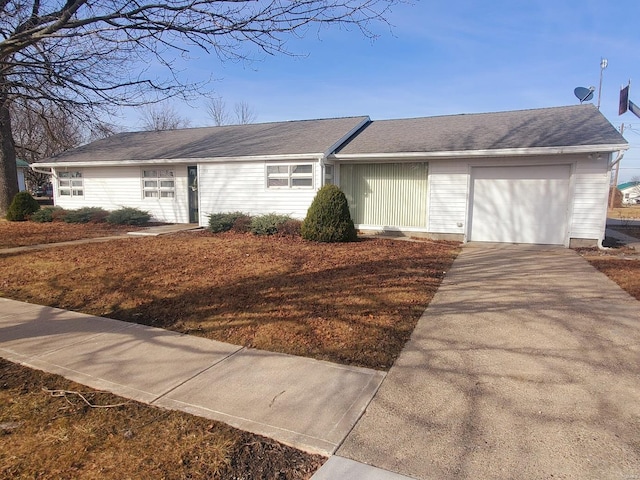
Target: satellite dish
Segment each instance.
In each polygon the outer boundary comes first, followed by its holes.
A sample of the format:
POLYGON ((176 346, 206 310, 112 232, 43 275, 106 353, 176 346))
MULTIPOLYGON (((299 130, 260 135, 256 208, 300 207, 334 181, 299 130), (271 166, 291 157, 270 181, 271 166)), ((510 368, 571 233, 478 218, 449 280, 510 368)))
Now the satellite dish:
POLYGON ((595 89, 595 87, 588 87, 590 88, 582 87, 577 87, 573 90, 575 95, 580 101, 580 103, 591 100, 593 97, 593 93, 595 89))

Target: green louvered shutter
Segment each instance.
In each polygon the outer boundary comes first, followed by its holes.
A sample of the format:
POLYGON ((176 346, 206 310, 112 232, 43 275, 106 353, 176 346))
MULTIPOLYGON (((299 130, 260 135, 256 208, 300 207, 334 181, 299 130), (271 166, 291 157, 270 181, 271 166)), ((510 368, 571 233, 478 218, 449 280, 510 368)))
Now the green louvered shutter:
POLYGON ((348 200, 353 221, 357 225, 364 225, 384 227, 403 227, 426 228, 427 224, 427 195, 428 163, 385 163, 383 164, 341 164, 340 169, 340 185, 348 200))

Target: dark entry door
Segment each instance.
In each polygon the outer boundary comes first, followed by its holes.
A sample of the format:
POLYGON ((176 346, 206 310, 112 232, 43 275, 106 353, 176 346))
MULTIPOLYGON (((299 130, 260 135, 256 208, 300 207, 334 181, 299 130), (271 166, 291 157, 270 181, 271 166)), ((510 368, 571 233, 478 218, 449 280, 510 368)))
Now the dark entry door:
POLYGON ((198 191, 198 181, 197 166, 187 166, 188 174, 188 198, 189 220, 190 223, 199 223, 199 215, 198 200, 199 196, 198 191))

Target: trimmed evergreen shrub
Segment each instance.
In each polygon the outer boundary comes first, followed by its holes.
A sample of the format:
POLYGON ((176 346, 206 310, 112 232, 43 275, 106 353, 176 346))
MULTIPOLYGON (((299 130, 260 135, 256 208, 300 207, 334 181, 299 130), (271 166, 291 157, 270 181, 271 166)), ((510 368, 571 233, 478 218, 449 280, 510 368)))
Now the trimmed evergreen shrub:
POLYGON ((292 218, 288 216, 272 213, 253 217, 250 228, 251 233, 258 235, 272 235, 278 233, 280 226, 292 218))
POLYGON ((122 207, 122 208, 112 211, 105 219, 107 223, 122 225, 145 225, 151 218, 150 213, 133 207, 122 207))
POLYGON ((302 221, 295 219, 290 219, 278 226, 278 235, 287 236, 297 236, 297 237, 301 236, 301 231, 302 221))
POLYGON ((244 213, 240 212, 231 212, 229 213, 215 213, 209 215, 209 230, 214 233, 218 233, 227 231, 231 230, 238 219, 243 217, 247 217, 244 213))
POLYGON ((27 221, 30 215, 40 210, 40 206, 36 200, 26 191, 22 191, 15 195, 7 211, 6 219, 10 221, 27 221))
POLYGON ((64 222, 69 223, 102 223, 109 214, 109 212, 100 207, 83 207, 75 210, 68 210, 63 218, 64 222))
POLYGON ((249 233, 251 228, 252 217, 249 215, 243 214, 236 219, 231 229, 234 233, 249 233))
POLYGON ((29 220, 39 223, 46 223, 53 222, 56 215, 63 212, 63 209, 60 207, 45 207, 32 214, 29 218, 29 220))
POLYGON ((53 222, 57 222, 64 221, 65 216, 67 215, 68 211, 60 207, 57 207, 53 209, 52 214, 52 220, 53 222))
POLYGON ((326 185, 319 189, 311 205, 308 210, 307 215, 302 225, 301 230, 302 237, 307 240, 322 242, 348 242, 357 240, 357 233, 351 218, 346 197, 342 191, 335 185, 326 185))

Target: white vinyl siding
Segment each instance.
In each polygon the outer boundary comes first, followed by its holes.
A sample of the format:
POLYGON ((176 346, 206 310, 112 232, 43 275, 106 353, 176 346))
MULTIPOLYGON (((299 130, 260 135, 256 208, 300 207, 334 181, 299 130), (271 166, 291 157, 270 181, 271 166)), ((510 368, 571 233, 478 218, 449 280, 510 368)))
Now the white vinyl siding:
MULTIPOLYGON (((267 163, 259 162, 205 163, 198 165, 200 202, 200 225, 206 225, 208 221, 207 215, 214 213, 241 211, 248 214, 257 215, 272 213, 287 215, 303 220, 316 193, 316 188, 268 188, 265 178, 267 163)), ((313 185, 320 185, 319 173, 322 169, 314 168, 313 185)), ((267 165, 275 165, 272 161, 267 165)), ((289 164, 283 163, 287 168, 289 164)))
MULTIPOLYGON (((100 207, 110 210, 115 210, 124 206, 137 208, 150 212, 154 220, 162 221, 170 223, 188 223, 187 190, 187 175, 186 166, 172 164, 171 169, 175 172, 174 183, 175 198, 145 198, 141 191, 141 168, 137 166, 99 167, 83 167, 84 197, 59 196, 55 191, 55 204, 64 208, 73 209, 83 207, 100 207)), ((167 168, 150 166, 143 168, 148 170, 161 169, 167 168)), ((54 187, 58 190, 58 182, 54 182, 54 187)))
MULTIPOLYGON (((469 222, 472 214, 469 210, 472 200, 469 196, 472 188, 471 172, 473 168, 484 167, 499 167, 538 166, 543 169, 547 166, 560 164, 571 165, 568 188, 569 202, 567 209, 567 224, 558 226, 565 229, 566 237, 563 243, 567 244, 569 238, 597 239, 603 238, 606 215, 606 201, 608 189, 608 180, 607 163, 609 155, 602 155, 601 159, 591 158, 587 155, 566 155, 568 156, 539 157, 444 160, 432 160, 429 165, 429 232, 434 233, 467 234, 467 241, 471 226, 469 222)), ((525 194, 517 188, 511 193, 517 197, 525 194)))
POLYGON ((604 238, 605 223, 602 219, 606 217, 609 187, 608 155, 603 155, 602 159, 587 159, 577 162, 574 174, 574 193, 572 201, 572 215, 570 225, 570 238, 593 239, 604 238))
POLYGON ((468 177, 469 167, 467 162, 435 161, 429 163, 429 175, 430 179, 429 188, 429 232, 435 233, 464 234, 466 225, 468 194, 468 177))
POLYGON ((379 164, 341 164, 340 169, 340 185, 347 198, 354 223, 359 226, 364 226, 390 228, 427 228, 427 200, 428 168, 427 163, 381 163, 379 164))

